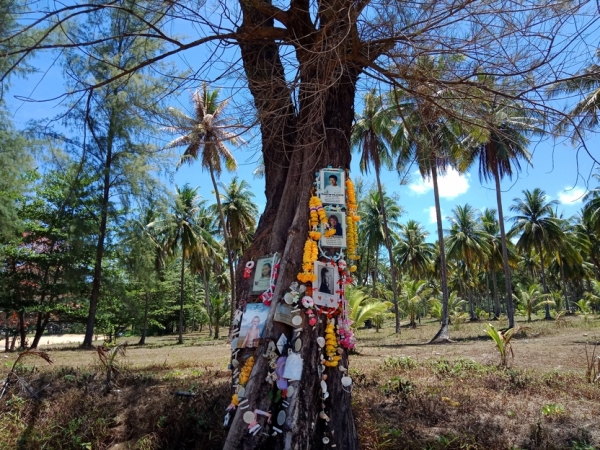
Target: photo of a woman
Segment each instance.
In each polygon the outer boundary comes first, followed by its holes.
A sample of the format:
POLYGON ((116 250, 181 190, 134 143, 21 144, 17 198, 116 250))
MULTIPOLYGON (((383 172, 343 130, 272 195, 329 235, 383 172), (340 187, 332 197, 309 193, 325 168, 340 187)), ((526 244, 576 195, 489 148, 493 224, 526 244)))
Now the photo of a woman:
POLYGON ((328 222, 329 226, 331 229, 335 229, 335 233, 334 236, 343 236, 343 231, 342 226, 339 222, 337 215, 333 214, 331 214, 328 218, 328 222))
POLYGON ((270 288, 270 283, 273 267, 273 257, 266 256, 258 259, 255 266, 254 273, 252 278, 251 293, 255 294, 264 292, 270 288))

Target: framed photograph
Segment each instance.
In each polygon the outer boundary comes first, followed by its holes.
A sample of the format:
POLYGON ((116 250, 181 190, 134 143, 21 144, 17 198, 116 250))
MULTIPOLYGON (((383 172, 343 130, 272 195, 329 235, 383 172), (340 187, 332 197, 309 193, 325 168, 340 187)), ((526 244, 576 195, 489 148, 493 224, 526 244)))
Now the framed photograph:
POLYGON ((259 346, 259 340, 262 336, 267 318, 268 317, 269 307, 265 305, 262 303, 250 303, 246 305, 246 309, 243 315, 238 338, 238 348, 253 348, 259 346))
POLYGON ((319 188, 321 193, 320 196, 321 201, 325 204, 345 204, 345 172, 340 169, 322 169, 320 172, 320 179, 319 188))
POLYGON ((274 258, 271 256, 266 256, 258 259, 256 262, 252 279, 252 285, 250 291, 252 294, 256 294, 261 293, 269 289, 270 285, 271 276, 273 269, 274 258))
POLYGON ((316 280, 313 284, 313 299, 316 305, 332 308, 337 308, 339 301, 339 296, 336 292, 338 289, 338 281, 339 276, 337 266, 335 266, 330 263, 324 263, 317 261, 314 266, 314 271, 317 276, 316 280))
POLYGON ((322 247, 337 247, 341 248, 346 247, 346 214, 342 211, 326 211, 327 219, 327 224, 325 225, 321 224, 321 231, 322 233, 320 241, 322 247), (329 237, 324 236, 326 231, 331 229, 335 230, 335 234, 329 237))

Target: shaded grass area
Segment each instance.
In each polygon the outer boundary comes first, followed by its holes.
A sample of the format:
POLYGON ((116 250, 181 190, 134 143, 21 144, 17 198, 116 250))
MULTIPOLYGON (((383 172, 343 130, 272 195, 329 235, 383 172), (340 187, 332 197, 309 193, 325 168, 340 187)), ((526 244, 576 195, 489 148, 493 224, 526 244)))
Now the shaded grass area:
MULTIPOLYGON (((394 335, 390 326, 377 333, 373 330, 360 330, 358 354, 352 356, 350 373, 353 379, 353 405, 362 446, 366 449, 585 449, 600 448, 600 386, 586 383, 584 342, 600 338, 600 321, 572 317, 563 323, 535 321, 513 341, 515 358, 508 369, 497 367, 499 359, 490 339, 484 339, 484 322, 461 324, 450 329, 454 344, 425 345, 438 328, 436 323, 428 322, 416 329, 404 329, 401 336, 394 335)), ((153 338, 147 347, 130 346, 121 362, 115 389, 105 394, 105 374, 94 353, 70 347, 53 347, 49 352, 56 364, 48 367, 40 361, 29 359, 19 369, 19 376, 40 393, 40 400, 30 399, 17 383, 12 384, 7 394, 0 402, 0 448, 13 449, 219 449, 226 434, 221 422, 230 397, 228 364, 229 346, 224 342, 190 336, 185 346, 175 345, 174 338, 153 338), (195 393, 194 397, 174 396, 177 391, 195 393)), ((0 372, 5 375, 14 355, 8 355, 0 372)))

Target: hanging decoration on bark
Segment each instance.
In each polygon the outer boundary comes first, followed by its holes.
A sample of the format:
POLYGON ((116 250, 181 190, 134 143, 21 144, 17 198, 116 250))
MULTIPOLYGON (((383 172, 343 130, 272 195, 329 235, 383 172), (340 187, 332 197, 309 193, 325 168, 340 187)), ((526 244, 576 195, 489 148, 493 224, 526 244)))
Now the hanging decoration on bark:
MULTIPOLYGON (((317 172, 309 203, 309 225, 303 253, 301 271, 281 298, 274 298, 279 265, 278 255, 265 256, 246 263, 242 277, 250 282, 250 296, 247 300, 244 313, 240 310, 235 313, 231 363, 233 392, 223 425, 228 426, 232 414, 239 408, 243 424, 247 425, 249 434, 255 436, 260 432, 266 436, 275 436, 283 432, 291 416, 288 411, 290 400, 297 393, 306 365, 302 358, 303 339, 314 339, 315 330, 319 330, 315 341, 320 350, 316 366, 321 395, 319 404, 315 406, 315 414, 328 425, 337 408, 330 398, 331 382, 341 383, 342 391, 350 394, 352 382, 347 369, 341 364, 345 349, 352 349, 355 345, 347 301, 345 297, 345 286, 352 283, 351 272, 356 271, 357 251, 357 207, 354 186, 347 173, 342 169, 325 168, 317 172), (252 383, 264 383, 269 386, 267 399, 270 406, 265 412, 265 403, 250 405, 246 395, 246 385, 252 377, 252 383), (271 302, 277 302, 273 319, 285 331, 279 336, 261 336, 271 302), (267 371, 262 374, 253 374, 256 358, 265 358, 267 371), (259 344, 263 350, 260 354, 254 354, 259 344)), ((320 431, 318 439, 329 447, 336 448, 336 430, 318 427, 320 431)), ((337 430, 338 435, 343 435, 343 430, 337 430)))

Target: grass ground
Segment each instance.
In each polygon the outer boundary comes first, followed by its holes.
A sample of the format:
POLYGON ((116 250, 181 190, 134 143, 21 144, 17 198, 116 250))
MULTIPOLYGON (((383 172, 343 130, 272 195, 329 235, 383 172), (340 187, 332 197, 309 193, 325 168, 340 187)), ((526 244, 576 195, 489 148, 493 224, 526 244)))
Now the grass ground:
MULTIPOLYGON (((354 381, 353 404, 363 449, 431 448, 532 449, 566 448, 581 449, 600 448, 600 386, 586 382, 585 342, 600 339, 600 319, 570 317, 564 320, 549 322, 538 320, 528 325, 513 342, 514 359, 509 359, 509 368, 498 368, 499 357, 491 341, 484 333, 484 321, 451 326, 452 344, 427 345, 437 329, 436 323, 427 322, 415 329, 403 329, 401 336, 393 334, 391 325, 380 330, 361 330, 358 334, 358 354, 351 357, 351 371, 354 381)), ((45 449, 219 449, 225 434, 221 424, 229 393, 227 365, 230 350, 224 339, 215 341, 202 334, 188 335, 184 346, 176 345, 176 337, 151 337, 145 347, 130 345, 122 362, 116 390, 108 394, 103 393, 104 375, 95 352, 79 350, 71 344, 45 346, 54 363, 51 367, 41 360, 31 357, 19 368, 19 376, 37 390, 43 388, 39 401, 30 400, 16 384, 0 402, 0 448, 45 449), (194 392, 196 397, 178 397, 171 394, 177 391, 194 392)), ((4 354, 0 375, 4 378, 17 354, 4 354)))

